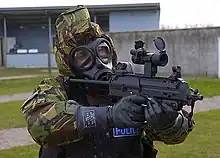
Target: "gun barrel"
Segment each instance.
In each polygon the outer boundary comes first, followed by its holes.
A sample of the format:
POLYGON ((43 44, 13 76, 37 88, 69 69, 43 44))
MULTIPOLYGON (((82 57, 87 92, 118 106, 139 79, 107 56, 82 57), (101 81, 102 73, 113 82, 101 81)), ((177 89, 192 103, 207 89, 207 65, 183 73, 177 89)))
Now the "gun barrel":
POLYGON ((91 80, 77 79, 70 79, 71 82, 83 83, 90 84, 96 84, 103 85, 107 85, 110 83, 107 81, 103 81, 95 80, 91 80))

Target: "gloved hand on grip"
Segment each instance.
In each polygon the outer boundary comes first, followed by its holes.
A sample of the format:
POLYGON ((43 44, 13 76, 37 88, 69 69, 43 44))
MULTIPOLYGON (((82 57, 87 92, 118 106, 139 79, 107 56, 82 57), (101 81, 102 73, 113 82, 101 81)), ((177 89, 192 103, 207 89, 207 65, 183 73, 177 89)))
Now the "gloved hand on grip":
POLYGON ((149 100, 145 107, 145 116, 146 124, 155 131, 165 130, 170 128, 174 125, 177 118, 179 114, 177 110, 175 110, 175 108, 174 104, 178 104, 177 103, 166 100, 162 100, 150 99, 149 100))
POLYGON ((113 122, 114 126, 122 128, 125 127, 141 127, 144 125, 145 117, 144 108, 143 104, 146 104, 148 100, 142 96, 132 95, 124 98, 123 98, 117 103, 112 107, 112 114, 113 122))
POLYGON ((128 128, 136 127, 138 128, 143 126, 144 124, 145 118, 144 107, 141 105, 147 103, 147 99, 143 97, 135 95, 130 95, 132 96, 125 97, 120 100, 113 106, 96 107, 92 106, 79 106, 77 109, 77 114, 76 119, 77 123, 76 125, 78 129, 81 133, 90 133, 94 132, 94 133, 102 131, 106 129, 115 127, 119 128, 123 128, 130 127, 128 128))
POLYGON ((195 124, 193 120, 187 118, 188 113, 186 111, 182 110, 177 110, 178 104, 176 101, 164 100, 159 100, 153 99, 146 105, 145 114, 146 123, 143 128, 145 136, 148 140, 155 141, 161 141, 165 143, 166 144, 178 144, 183 142, 186 138, 189 133, 193 129, 195 124))

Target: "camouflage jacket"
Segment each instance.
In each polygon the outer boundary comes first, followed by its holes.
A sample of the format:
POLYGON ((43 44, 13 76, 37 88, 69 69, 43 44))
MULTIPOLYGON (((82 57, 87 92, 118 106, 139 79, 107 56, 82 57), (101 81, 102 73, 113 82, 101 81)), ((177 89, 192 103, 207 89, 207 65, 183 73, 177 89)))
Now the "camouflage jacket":
MULTIPOLYGON (((52 146, 56 146, 70 143, 79 141, 84 138, 78 133, 76 125, 76 109, 70 107, 74 106, 69 106, 67 100, 67 94, 63 86, 64 76, 58 75, 57 77, 51 78, 47 78, 40 82, 40 83, 36 88, 33 93, 24 103, 21 107, 22 113, 26 121, 28 131, 36 143, 44 147, 52 146)), ((181 119, 177 119, 175 124, 171 130, 163 131, 157 134, 151 132, 146 129, 143 133, 143 138, 149 138, 152 140, 158 140, 163 142, 167 144, 175 144, 183 142, 186 138, 190 130, 188 126, 188 120, 184 117, 184 121, 181 119)), ((181 112, 179 118, 183 116, 181 112)))

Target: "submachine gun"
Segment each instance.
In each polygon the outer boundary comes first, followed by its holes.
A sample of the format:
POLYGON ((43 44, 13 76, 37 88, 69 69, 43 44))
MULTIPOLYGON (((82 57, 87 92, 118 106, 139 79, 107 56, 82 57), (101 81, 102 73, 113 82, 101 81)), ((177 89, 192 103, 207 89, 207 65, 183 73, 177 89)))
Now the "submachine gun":
POLYGON ((130 49, 131 59, 134 64, 144 65, 144 74, 139 74, 127 71, 128 64, 120 62, 115 66, 113 73, 108 81, 86 80, 75 79, 71 79, 71 81, 81 83, 88 84, 103 85, 107 85, 108 89, 109 96, 125 97, 126 96, 136 94, 153 98, 165 100, 173 100, 179 102, 180 107, 177 107, 177 110, 181 110, 184 105, 191 106, 191 111, 189 114, 189 120, 193 115, 194 105, 197 100, 203 100, 203 96, 198 93, 200 92, 196 89, 192 89, 186 81, 182 77, 181 70, 181 66, 173 66, 171 75, 167 77, 156 77, 158 65, 159 66, 163 67, 167 65, 168 61, 168 56, 165 50, 165 41, 160 37, 158 37, 153 40, 155 46, 159 51, 159 53, 148 52, 144 47, 144 42, 140 40, 141 41, 135 41, 135 49, 130 49))

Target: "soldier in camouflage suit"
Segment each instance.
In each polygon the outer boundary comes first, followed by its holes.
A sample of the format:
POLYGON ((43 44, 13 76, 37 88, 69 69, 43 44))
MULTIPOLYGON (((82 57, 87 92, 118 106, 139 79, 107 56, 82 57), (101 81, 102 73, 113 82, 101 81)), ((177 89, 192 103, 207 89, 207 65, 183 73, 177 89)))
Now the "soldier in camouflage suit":
POLYGON ((59 72, 59 76, 44 79, 36 88, 33 93, 24 103, 21 108, 24 117, 27 123, 27 128, 34 141, 41 146, 39 154, 39 158, 56 158, 60 157, 65 158, 135 158, 154 158, 156 151, 153 146, 153 141, 160 141, 166 144, 176 144, 181 143, 185 140, 189 133, 193 129, 194 125, 193 120, 187 120, 187 111, 177 111, 169 106, 172 103, 165 101, 161 102, 135 95, 123 98, 115 103, 109 103, 107 97, 100 97, 98 93, 90 92, 86 93, 79 88, 71 89, 74 93, 69 92, 67 78, 77 76, 77 74, 73 74, 69 67, 68 59, 68 55, 70 51, 78 46, 86 44, 97 37, 102 37, 106 39, 110 42, 112 49, 112 60, 111 60, 113 67, 117 62, 117 56, 112 41, 101 29, 97 24, 91 22, 89 12, 85 6, 76 6, 63 13, 57 18, 56 25, 56 34, 57 40, 55 48, 55 56, 59 72), (148 110, 144 111, 142 104, 148 105, 148 110), (90 122, 84 118, 89 115, 90 122), (91 126, 91 119, 93 122, 93 126, 91 126))

